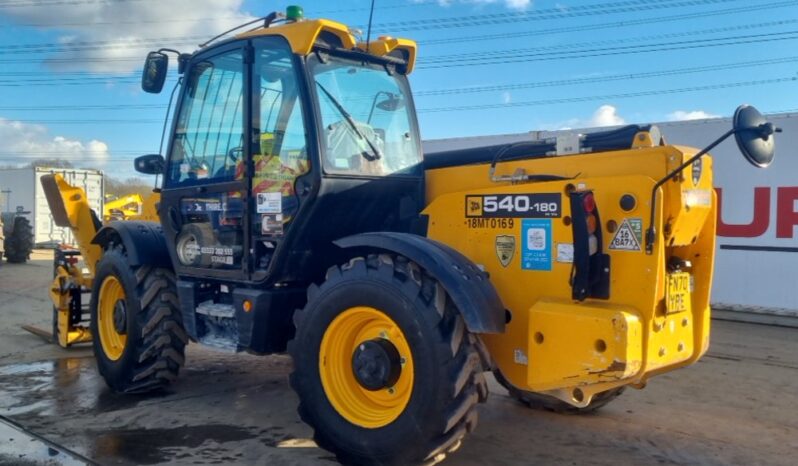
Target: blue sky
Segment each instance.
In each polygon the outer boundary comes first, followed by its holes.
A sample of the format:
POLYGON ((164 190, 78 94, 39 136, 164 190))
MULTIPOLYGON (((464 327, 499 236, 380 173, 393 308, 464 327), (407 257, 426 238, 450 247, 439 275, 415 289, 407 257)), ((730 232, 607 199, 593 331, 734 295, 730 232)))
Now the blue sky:
MULTIPOLYGON (((751 103, 768 112, 798 110, 798 0, 377 0, 373 35, 389 34, 419 41, 419 61, 411 80, 424 139, 469 136, 730 115, 739 103, 751 103)), ((288 2, 219 0, 0 0, 0 166, 40 157, 66 157, 79 166, 93 166, 120 177, 132 175, 130 159, 139 154, 157 152, 168 92, 156 96, 143 93, 139 87, 140 66, 148 49, 167 46, 190 52, 204 39, 248 18, 284 9, 288 2)), ((326 17, 365 29, 368 18, 369 0, 315 1, 300 2, 308 17, 326 17)))

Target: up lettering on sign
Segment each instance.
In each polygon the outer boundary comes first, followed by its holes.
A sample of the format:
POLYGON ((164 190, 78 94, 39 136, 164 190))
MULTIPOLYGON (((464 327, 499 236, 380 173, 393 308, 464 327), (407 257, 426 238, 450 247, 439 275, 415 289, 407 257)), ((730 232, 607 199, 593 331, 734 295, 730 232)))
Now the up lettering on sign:
MULTIPOLYGON (((754 238, 762 236, 767 232, 771 224, 771 187, 755 187, 753 193, 753 214, 749 223, 732 224, 724 222, 723 217, 724 209, 722 188, 716 188, 718 202, 717 235, 723 237, 754 238)), ((776 187, 776 238, 792 239, 796 237, 795 228, 798 224, 798 209, 796 209, 796 201, 798 201, 798 187, 776 187)), ((733 209, 735 205, 727 204, 725 209, 733 209)))

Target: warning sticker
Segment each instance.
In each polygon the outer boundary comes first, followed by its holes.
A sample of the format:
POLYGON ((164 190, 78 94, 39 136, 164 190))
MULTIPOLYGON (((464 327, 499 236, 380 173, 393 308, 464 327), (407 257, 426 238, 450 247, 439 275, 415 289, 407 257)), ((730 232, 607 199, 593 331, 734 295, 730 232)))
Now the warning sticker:
POLYGON ((557 254, 556 261, 564 263, 573 263, 574 248, 572 243, 557 243, 557 254))
POLYGON ((261 233, 264 235, 268 235, 279 236, 283 235, 283 214, 263 214, 261 221, 261 233))
POLYGON ((267 192, 265 193, 257 193, 257 202, 256 206, 257 213, 274 214, 282 213, 282 196, 281 192, 267 192))
POLYGON ((642 219, 638 218, 629 218, 624 220, 616 232, 609 246, 609 249, 616 250, 637 251, 641 251, 642 237, 642 219))

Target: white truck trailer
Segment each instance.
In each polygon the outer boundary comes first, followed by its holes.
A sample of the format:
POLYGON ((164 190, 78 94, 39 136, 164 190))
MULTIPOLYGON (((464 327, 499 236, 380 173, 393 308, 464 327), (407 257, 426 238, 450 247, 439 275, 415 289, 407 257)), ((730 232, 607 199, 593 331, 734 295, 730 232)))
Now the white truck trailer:
MULTIPOLYGON (((717 310, 735 311, 734 317, 744 320, 796 324, 798 315, 798 152, 798 113, 770 114, 769 120, 784 130, 777 136, 775 161, 769 170, 755 170, 740 156, 733 140, 729 139, 713 150, 715 182, 719 200, 718 230, 716 264, 712 298, 713 308, 717 310)), ((660 123, 656 124, 668 142, 696 147, 704 147, 733 125, 730 118, 710 119, 660 123)), ((535 131, 527 133, 432 140, 423 141, 425 153, 516 142, 527 140, 546 139, 596 131, 597 127, 573 130, 553 131, 535 131)))
POLYGON ((54 222, 43 191, 40 179, 43 175, 57 173, 62 175, 71 185, 83 188, 87 195, 90 205, 98 214, 102 216, 104 201, 104 177, 102 171, 89 169, 29 167, 13 169, 0 169, 0 211, 16 212, 18 206, 30 213, 25 214, 33 227, 35 244, 40 247, 50 247, 60 244, 73 244, 72 233, 67 229, 56 226, 54 222))

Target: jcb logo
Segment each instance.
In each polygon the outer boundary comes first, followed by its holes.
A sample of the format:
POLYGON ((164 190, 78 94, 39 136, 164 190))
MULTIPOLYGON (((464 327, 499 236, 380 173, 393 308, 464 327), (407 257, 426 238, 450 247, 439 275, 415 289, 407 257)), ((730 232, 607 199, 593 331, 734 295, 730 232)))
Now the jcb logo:
POLYGON ((466 215, 470 217, 473 216, 483 216, 483 196, 466 196, 466 215))

